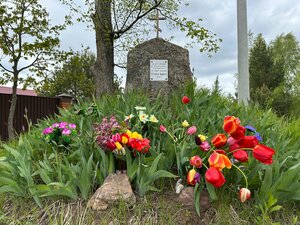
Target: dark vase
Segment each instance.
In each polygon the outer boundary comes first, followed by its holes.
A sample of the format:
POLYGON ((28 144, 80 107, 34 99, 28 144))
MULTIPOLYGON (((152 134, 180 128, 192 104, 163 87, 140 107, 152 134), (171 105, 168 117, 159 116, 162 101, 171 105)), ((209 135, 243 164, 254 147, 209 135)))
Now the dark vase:
POLYGON ((126 161, 121 159, 118 159, 117 157, 116 161, 116 165, 115 163, 116 167, 116 172, 125 173, 126 173, 127 168, 126 165, 126 161))

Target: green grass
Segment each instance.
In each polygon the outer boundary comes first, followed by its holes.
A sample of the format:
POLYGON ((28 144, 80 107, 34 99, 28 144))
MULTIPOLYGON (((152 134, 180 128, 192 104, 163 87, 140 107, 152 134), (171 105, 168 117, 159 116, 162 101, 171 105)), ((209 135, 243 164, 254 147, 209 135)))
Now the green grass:
MULTIPOLYGON (((166 192, 159 194, 151 194, 139 199, 135 205, 129 207, 123 202, 116 203, 105 211, 95 211, 86 208, 86 201, 79 200, 75 201, 59 200, 55 201, 47 200, 45 208, 41 209, 37 207, 34 201, 16 197, 9 195, 5 197, 1 196, 2 207, 0 213, 0 225, 16 224, 25 225, 33 224, 37 225, 44 224, 55 225, 82 224, 86 225, 95 224, 107 225, 108 224, 159 224, 163 225, 188 224, 201 224, 228 225, 232 224, 241 225, 261 224, 255 221, 261 212, 254 206, 253 200, 246 203, 241 203, 230 194, 230 190, 220 190, 218 201, 212 203, 210 208, 205 212, 202 213, 200 219, 196 214, 194 210, 187 208, 175 201, 177 196, 172 192, 166 192)), ((270 222, 286 225, 293 224, 300 224, 299 221, 295 223, 297 217, 300 218, 300 210, 299 205, 294 204, 285 204, 281 210, 270 214, 270 222)))

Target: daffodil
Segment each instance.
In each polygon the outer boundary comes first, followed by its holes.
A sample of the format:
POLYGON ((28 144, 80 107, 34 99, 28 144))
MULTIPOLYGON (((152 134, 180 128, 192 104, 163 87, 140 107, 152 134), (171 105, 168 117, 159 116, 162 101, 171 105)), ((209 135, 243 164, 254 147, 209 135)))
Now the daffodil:
POLYGON ((202 142, 206 141, 207 137, 207 136, 200 134, 197 136, 200 138, 201 142, 202 142))
POLYGON ((188 124, 187 120, 184 120, 182 123, 183 128, 184 127, 188 127, 189 126, 189 122, 188 124))
POLYGON ((154 123, 158 123, 158 122, 157 118, 153 115, 151 115, 149 121, 150 119, 150 122, 154 123))

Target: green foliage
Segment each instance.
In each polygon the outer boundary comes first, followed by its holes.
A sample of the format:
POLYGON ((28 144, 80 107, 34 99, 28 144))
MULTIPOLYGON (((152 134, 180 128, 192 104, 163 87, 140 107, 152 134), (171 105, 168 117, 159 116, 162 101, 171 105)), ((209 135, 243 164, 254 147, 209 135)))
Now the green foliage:
POLYGON ((59 45, 59 41, 58 36, 59 32, 66 27, 62 25, 51 26, 48 18, 48 14, 45 8, 42 7, 38 0, 29 1, 25 0, 14 0, 10 1, 1 1, 0 4, 0 47, 2 51, 3 57, 7 57, 7 61, 1 60, 0 67, 4 73, 1 77, 0 83, 4 84, 9 82, 18 81, 19 84, 29 85, 35 82, 32 75, 24 78, 18 76, 20 72, 27 69, 31 69, 36 75, 41 76, 50 63, 49 60, 50 56, 55 52, 55 48, 59 45), (5 62, 12 66, 6 66, 5 62))
POLYGON ((60 66, 56 66, 53 72, 52 76, 46 78, 43 82, 38 88, 39 94, 45 96, 56 96, 64 93, 70 95, 77 100, 81 98, 90 98, 95 95, 95 79, 91 69, 95 62, 95 56, 87 50, 89 49, 85 49, 80 52, 72 52, 64 62, 60 66))
MULTIPOLYGON (((300 119, 293 119, 279 118, 271 110, 263 111, 252 105, 246 108, 239 105, 234 101, 225 98, 206 89, 195 90, 194 86, 190 86, 172 93, 168 98, 161 96, 151 101, 147 96, 139 92, 126 93, 121 95, 105 96, 92 102, 83 101, 69 110, 61 110, 59 115, 55 118, 48 118, 30 129, 29 133, 21 137, 19 142, 14 142, 0 145, 4 152, 0 159, 0 192, 9 192, 22 197, 34 197, 38 204, 44 198, 48 196, 55 198, 64 196, 73 199, 81 198, 87 199, 92 191, 102 184, 108 174, 115 171, 113 154, 105 152, 95 144, 95 135, 93 125, 102 121, 103 117, 113 115, 121 122, 126 115, 136 114, 135 106, 144 106, 147 110, 147 114, 156 116, 160 123, 179 138, 185 138, 192 146, 179 146, 178 152, 182 151, 178 158, 184 167, 189 154, 197 153, 201 157, 202 153, 194 143, 193 137, 186 137, 181 124, 186 119, 190 125, 195 125, 198 130, 197 134, 203 134, 210 138, 217 133, 222 133, 222 119, 227 115, 233 115, 241 119, 244 125, 253 125, 263 138, 263 143, 275 149, 274 164, 267 166, 259 164, 252 157, 245 168, 243 163, 238 164, 244 171, 249 180, 249 187, 255 200, 260 199, 267 201, 269 196, 274 196, 280 204, 284 202, 299 201, 300 164, 300 135, 299 131, 300 119), (78 134, 70 144, 70 150, 63 154, 44 140, 41 134, 43 129, 58 121, 65 121, 77 124, 78 134), (190 103, 185 105, 180 102, 183 95, 187 95, 191 99, 190 103)), ((165 176, 173 178, 174 166, 177 162, 173 140, 160 132, 158 126, 150 126, 144 134, 151 142, 151 147, 148 154, 140 158, 130 154, 126 154, 127 173, 137 191, 142 195, 152 190, 157 190, 156 182, 165 176)), ((241 184, 242 177, 233 169, 225 175, 228 186, 241 184)), ((208 184, 206 186, 212 199, 216 199, 216 189, 208 184)), ((204 179, 202 179, 201 188, 205 185, 204 179)), ((186 172, 183 168, 183 178, 186 172)))
POLYGON ((265 201, 257 206, 261 213, 261 215, 259 216, 257 216, 256 221, 257 224, 267 224, 278 225, 281 223, 273 223, 272 220, 269 215, 273 212, 277 212, 277 211, 281 210, 282 206, 278 205, 277 204, 277 199, 270 195, 267 201, 265 201))
POLYGON ((291 32, 286 35, 282 34, 274 39, 268 46, 261 34, 257 36, 252 45, 250 51, 249 63, 251 99, 260 105, 263 109, 272 108, 279 115, 290 115, 288 116, 298 115, 298 100, 299 96, 297 90, 298 90, 299 82, 297 76, 299 72, 300 46, 296 38, 291 32))

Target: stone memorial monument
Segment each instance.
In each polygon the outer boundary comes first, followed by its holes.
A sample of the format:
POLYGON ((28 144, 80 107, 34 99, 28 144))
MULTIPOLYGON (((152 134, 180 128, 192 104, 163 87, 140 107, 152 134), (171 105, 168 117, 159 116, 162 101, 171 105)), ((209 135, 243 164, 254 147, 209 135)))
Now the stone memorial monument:
POLYGON ((151 96, 155 97, 160 92, 166 94, 175 89, 189 82, 193 81, 192 73, 190 69, 189 56, 188 50, 177 45, 173 44, 158 37, 159 26, 158 22, 160 19, 157 13, 156 21, 157 37, 136 46, 135 48, 128 52, 127 61, 127 77, 125 90, 140 90, 148 92, 151 96))

